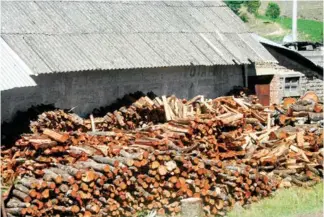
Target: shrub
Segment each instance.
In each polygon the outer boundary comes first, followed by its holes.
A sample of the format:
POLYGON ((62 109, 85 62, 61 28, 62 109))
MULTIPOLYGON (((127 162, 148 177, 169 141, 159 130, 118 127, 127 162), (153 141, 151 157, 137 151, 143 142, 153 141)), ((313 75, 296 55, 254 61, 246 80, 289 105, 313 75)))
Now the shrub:
POLYGON ((239 15, 239 16, 243 22, 248 22, 248 17, 247 13, 244 13, 244 12, 239 15))
POLYGON ((280 8, 278 4, 274 3, 273 4, 272 2, 268 4, 266 11, 266 16, 272 19, 275 19, 279 17, 280 13, 280 8))
POLYGON ((258 10, 261 4, 260 0, 254 0, 250 1, 246 1, 245 4, 247 7, 248 12, 256 15, 258 14, 258 10))
POLYGON ((236 14, 239 14, 239 10, 244 1, 236 1, 230 0, 226 0, 224 1, 227 6, 236 14))

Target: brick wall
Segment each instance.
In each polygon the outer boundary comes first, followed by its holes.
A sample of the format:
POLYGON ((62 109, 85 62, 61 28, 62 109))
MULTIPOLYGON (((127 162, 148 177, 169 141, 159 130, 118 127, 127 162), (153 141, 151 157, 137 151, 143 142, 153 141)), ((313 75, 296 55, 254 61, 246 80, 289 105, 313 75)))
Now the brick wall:
POLYGON ((323 100, 323 80, 320 79, 315 77, 309 77, 303 76, 301 79, 301 84, 302 94, 303 94, 308 91, 314 91, 318 95, 322 102, 323 100))
POLYGON ((282 82, 279 75, 274 75, 270 83, 270 104, 280 104, 281 98, 282 87, 281 82, 282 82))
MULTIPOLYGON (((290 77, 300 77, 299 84, 300 88, 299 95, 300 97, 308 91, 314 91, 319 97, 323 102, 323 73, 316 72, 297 62, 293 60, 281 53, 274 49, 270 47, 266 47, 271 54, 276 58, 279 63, 273 66, 273 72, 274 76, 270 84, 270 99, 271 103, 277 103, 281 101, 284 96, 285 78, 290 77)), ((255 66, 258 67, 263 67, 261 66, 255 66)))
POLYGON ((278 70, 274 76, 270 84, 270 102, 273 103, 280 103, 280 102, 285 96, 284 92, 285 90, 285 78, 294 77, 299 77, 300 87, 300 91, 298 96, 302 96, 303 95, 308 91, 313 91, 317 94, 321 101, 323 101, 323 80, 320 79, 315 77, 308 77, 301 73, 300 72, 292 71, 287 72, 287 70, 278 70))

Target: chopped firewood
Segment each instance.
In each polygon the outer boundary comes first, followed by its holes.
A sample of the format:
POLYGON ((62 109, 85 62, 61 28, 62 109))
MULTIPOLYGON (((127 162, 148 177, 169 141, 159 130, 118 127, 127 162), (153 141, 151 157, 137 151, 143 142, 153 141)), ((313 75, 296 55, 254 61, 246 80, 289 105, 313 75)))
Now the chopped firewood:
POLYGON ((309 114, 308 112, 309 118, 310 120, 315 122, 324 120, 324 114, 322 112, 318 113, 309 112, 309 114))
POLYGON ((292 105, 295 104, 297 100, 294 98, 285 98, 283 101, 283 106, 286 110, 287 109, 292 105))
POLYGON ((189 198, 181 200, 181 204, 182 216, 193 217, 198 217, 203 215, 203 213, 202 200, 199 198, 189 198))
POLYGON ((302 97, 299 98, 302 100, 310 100, 314 102, 314 103, 318 103, 319 102, 319 98, 316 94, 316 93, 312 91, 310 91, 306 92, 302 97))
POLYGON ((63 135, 52 130, 48 129, 44 129, 43 131, 43 135, 44 134, 48 136, 56 141, 63 143, 66 142, 67 139, 69 139, 69 136, 66 134, 63 135))
POLYGON ((160 175, 166 175, 167 173, 167 168, 165 166, 161 165, 158 167, 158 171, 160 175))
POLYGON ((153 99, 141 95, 138 99, 130 99, 128 105, 107 113, 104 117, 94 117, 93 121, 59 110, 46 112, 30 125, 33 134, 24 134, 7 150, 1 152, 1 169, 3 182, 13 183, 12 189, 7 192, 5 205, 8 215, 23 216, 134 216, 139 212, 153 210, 160 214, 167 213, 174 216, 183 211, 186 216, 195 215, 224 215, 236 203, 243 205, 253 202, 270 195, 278 188, 293 185, 310 186, 320 181, 323 174, 323 131, 318 124, 306 124, 319 118, 310 117, 321 109, 321 104, 306 99, 286 102, 287 109, 279 105, 264 108, 255 97, 247 98, 219 97, 211 101, 200 95, 191 100, 179 99, 174 96, 153 99), (315 104, 313 111, 293 111, 294 107, 304 108, 315 104), (303 112, 310 119, 301 125, 298 121, 303 112), (185 204, 195 208, 191 211, 185 204), (95 128, 97 132, 89 132, 95 128))

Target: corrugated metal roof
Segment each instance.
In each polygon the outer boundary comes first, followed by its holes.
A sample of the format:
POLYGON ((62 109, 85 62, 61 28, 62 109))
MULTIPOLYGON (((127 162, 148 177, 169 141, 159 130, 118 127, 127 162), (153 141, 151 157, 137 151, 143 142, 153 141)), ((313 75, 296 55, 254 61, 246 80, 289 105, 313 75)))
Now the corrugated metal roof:
POLYGON ((2 1, 2 15, 1 24, 2 37, 31 69, 35 74, 44 73, 78 71, 82 70, 136 68, 199 65, 216 65, 241 64, 253 62, 277 62, 257 41, 252 38, 251 34, 239 18, 220 1, 140 1, 93 1, 89 0, 31 1, 2 1))
POLYGON ((323 65, 319 65, 319 64, 306 57, 299 52, 300 51, 293 50, 277 43, 270 40, 262 37, 256 34, 252 34, 253 38, 263 44, 268 50, 268 47, 273 48, 277 50, 286 56, 294 61, 298 62, 298 63, 315 71, 316 72, 318 72, 319 77, 323 77, 323 65))
POLYGON ((299 53, 313 62, 318 65, 322 67, 323 69, 323 63, 324 63, 323 59, 324 55, 324 51, 322 50, 307 50, 305 51, 298 51, 299 53))
POLYGON ((28 67, 18 56, 6 43, 4 40, 0 39, 1 53, 1 74, 0 91, 11 89, 17 87, 21 87, 34 86, 36 85, 35 81, 29 76, 33 73, 32 72, 28 67))

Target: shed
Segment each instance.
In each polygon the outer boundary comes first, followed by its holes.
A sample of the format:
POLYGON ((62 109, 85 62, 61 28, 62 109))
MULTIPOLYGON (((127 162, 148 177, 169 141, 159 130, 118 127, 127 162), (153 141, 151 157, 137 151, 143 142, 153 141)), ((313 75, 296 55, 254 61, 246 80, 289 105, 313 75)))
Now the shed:
POLYGON ((75 111, 80 114, 85 114, 97 107, 108 104, 127 93, 137 91, 152 91, 157 94, 175 94, 180 97, 191 97, 197 94, 203 94, 209 97, 216 97, 227 93, 233 86, 246 84, 248 66, 254 63, 268 63, 276 61, 268 51, 258 42, 240 19, 221 1, 148 1, 60 0, 34 0, 16 1, 2 1, 1 37, 32 71, 31 77, 38 86, 16 88, 2 91, 2 120, 8 120, 19 110, 24 110, 33 105, 52 103, 61 108, 76 107, 75 111))
MULTIPOLYGON (((266 64, 256 64, 255 71, 251 70, 249 76, 249 87, 257 92, 258 95, 262 95, 261 98, 265 99, 264 104, 280 103, 283 98, 288 97, 299 97, 303 95, 308 91, 313 91, 317 93, 322 102, 323 100, 323 65, 319 62, 307 57, 298 51, 289 48, 257 35, 253 35, 276 59, 279 63, 266 64), (267 90, 265 94, 260 92, 267 90)), ((323 59, 323 51, 321 55, 323 59)))
POLYGON ((2 38, 0 38, 1 68, 0 67, 1 72, 1 76, 0 91, 12 89, 12 88, 23 87, 36 86, 36 84, 34 80, 29 76, 33 74, 33 73, 30 69, 20 58, 8 45, 2 38))

